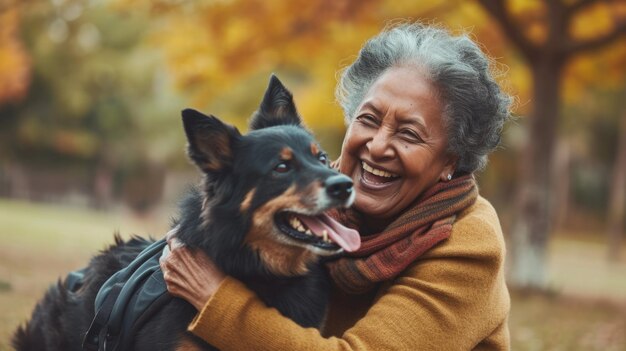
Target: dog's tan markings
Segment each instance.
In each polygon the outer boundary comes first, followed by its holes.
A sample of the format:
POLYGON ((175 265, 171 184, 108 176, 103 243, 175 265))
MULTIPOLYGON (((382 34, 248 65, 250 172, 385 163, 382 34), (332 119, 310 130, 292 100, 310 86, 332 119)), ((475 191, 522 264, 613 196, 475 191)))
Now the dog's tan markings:
POLYGON ((280 154, 281 160, 288 161, 292 159, 293 157, 293 153, 292 149, 288 147, 285 147, 281 150, 280 154))
POLYGON ((304 207, 301 202, 301 195, 296 192, 295 186, 292 186, 281 195, 269 201, 255 211, 252 217, 252 226, 246 237, 245 242, 250 248, 258 253, 261 259, 272 273, 285 276, 302 275, 308 272, 307 265, 315 259, 315 255, 307 249, 286 243, 282 233, 276 233, 274 225, 274 217, 276 213, 284 209, 291 208, 304 207))
POLYGON ((319 153, 319 148, 316 143, 311 143, 311 153, 315 156, 317 157, 319 153))
POLYGON ((316 258, 314 254, 310 251, 301 247, 289 246, 282 244, 278 245, 271 239, 262 242, 258 242, 254 247, 258 251, 261 258, 271 272, 278 275, 285 276, 298 276, 308 273, 308 264, 313 262, 316 258))
POLYGON ((243 212, 248 210, 250 206, 256 190, 256 188, 254 188, 248 192, 245 197, 240 207, 240 211, 243 212))
POLYGON ((230 139, 228 135, 224 133, 220 133, 218 134, 214 133, 206 136, 197 136, 195 142, 199 150, 207 161, 199 163, 199 167, 205 170, 214 172, 223 169, 225 165, 225 160, 231 159, 231 150, 230 139))
POLYGON ((187 337, 183 336, 183 337, 177 346, 175 350, 178 351, 203 351, 204 349, 195 342, 190 339, 187 337))

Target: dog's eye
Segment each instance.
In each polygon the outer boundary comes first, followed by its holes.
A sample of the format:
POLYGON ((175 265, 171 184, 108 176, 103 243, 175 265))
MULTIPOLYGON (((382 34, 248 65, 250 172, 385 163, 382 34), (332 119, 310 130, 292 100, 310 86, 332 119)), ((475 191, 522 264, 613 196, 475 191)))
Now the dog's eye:
POLYGON ((274 171, 276 171, 278 173, 285 173, 291 170, 291 166, 289 162, 288 161, 284 161, 275 166, 274 171))
POLYGON ((322 164, 327 165, 328 163, 328 159, 327 155, 323 154, 320 154, 318 157, 319 160, 322 164))

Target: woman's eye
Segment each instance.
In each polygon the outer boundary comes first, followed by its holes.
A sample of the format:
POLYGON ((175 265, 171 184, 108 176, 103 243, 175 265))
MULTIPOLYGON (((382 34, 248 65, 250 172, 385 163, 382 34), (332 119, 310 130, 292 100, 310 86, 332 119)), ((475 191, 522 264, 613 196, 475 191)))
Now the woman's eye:
POLYGON ((327 155, 323 154, 320 154, 318 157, 319 160, 322 164, 327 165, 328 163, 328 159, 327 155))
POLYGON ((421 137, 415 132, 409 129, 403 129, 401 132, 401 134, 411 141, 420 142, 422 141, 421 137))
POLYGON ((357 120, 367 125, 376 125, 378 124, 378 120, 373 116, 369 114, 365 114, 357 117, 357 120))
POLYGON ((285 173, 291 170, 291 165, 287 162, 281 162, 274 167, 274 171, 278 173, 285 173))

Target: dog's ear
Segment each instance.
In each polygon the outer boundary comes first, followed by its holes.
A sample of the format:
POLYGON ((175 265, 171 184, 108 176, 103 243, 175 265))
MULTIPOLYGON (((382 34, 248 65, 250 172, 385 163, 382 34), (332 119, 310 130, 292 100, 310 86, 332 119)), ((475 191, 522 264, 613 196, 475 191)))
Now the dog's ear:
POLYGON ((188 155, 196 164, 201 169, 206 172, 215 173, 227 168, 232 165, 233 153, 233 145, 241 136, 238 130, 233 126, 224 123, 214 116, 207 116, 193 109, 184 109, 182 113, 184 128, 188 141, 188 155))
POLYGON ((301 119, 296 109, 291 92, 287 90, 276 76, 272 73, 269 84, 259 108, 252 117, 249 126, 250 130, 255 130, 278 125, 301 125, 301 119))

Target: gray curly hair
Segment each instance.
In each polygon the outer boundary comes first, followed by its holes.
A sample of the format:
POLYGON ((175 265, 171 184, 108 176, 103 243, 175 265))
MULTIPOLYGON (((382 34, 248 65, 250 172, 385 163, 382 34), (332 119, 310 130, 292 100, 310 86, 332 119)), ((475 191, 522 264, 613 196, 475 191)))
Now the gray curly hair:
POLYGON ((483 169, 487 162, 487 155, 498 146, 503 125, 510 116, 511 97, 502 91, 492 76, 490 68, 490 60, 467 35, 453 36, 444 29, 417 23, 403 23, 387 28, 364 44, 356 60, 342 72, 336 92, 336 96, 343 109, 347 125, 354 119, 355 113, 371 86, 384 72, 393 67, 412 65, 425 69, 429 78, 437 88, 444 106, 444 124, 447 129, 449 146, 447 150, 459 158, 456 167, 456 172, 473 172, 483 169))

